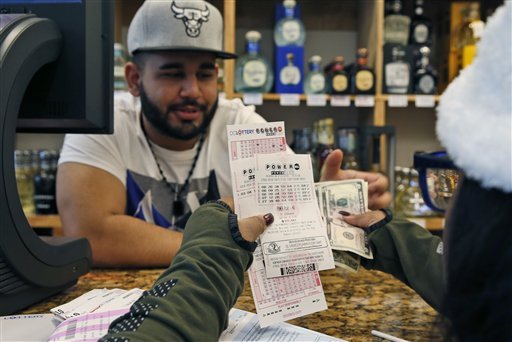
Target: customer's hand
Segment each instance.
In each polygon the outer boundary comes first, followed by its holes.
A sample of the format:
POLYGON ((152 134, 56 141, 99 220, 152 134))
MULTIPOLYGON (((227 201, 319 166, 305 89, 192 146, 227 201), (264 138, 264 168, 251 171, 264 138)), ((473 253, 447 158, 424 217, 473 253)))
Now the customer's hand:
MULTIPOLYGON (((238 220, 240 233, 244 239, 248 241, 253 242, 262 234, 267 227, 273 223, 274 219, 273 215, 270 213, 267 214, 254 216, 238 220)), ((221 200, 228 205, 234 212, 234 202, 232 197, 223 197, 221 200)))
POLYGON ((348 223, 354 226, 365 229, 383 220, 386 216, 384 212, 380 210, 373 210, 375 211, 370 211, 363 214, 357 215, 343 215, 343 220, 348 223))
POLYGON ((388 207, 392 200, 391 194, 388 190, 389 184, 387 177, 379 173, 367 172, 352 170, 342 170, 341 166, 343 158, 343 151, 336 149, 328 155, 322 168, 320 181, 344 180, 351 179, 362 179, 368 182, 368 207, 373 210, 388 207))

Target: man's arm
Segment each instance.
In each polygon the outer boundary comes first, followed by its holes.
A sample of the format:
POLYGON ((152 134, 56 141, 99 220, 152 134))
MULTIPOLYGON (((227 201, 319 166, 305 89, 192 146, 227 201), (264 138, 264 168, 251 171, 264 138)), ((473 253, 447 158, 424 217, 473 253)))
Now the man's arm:
POLYGON ((98 168, 78 163, 64 163, 59 166, 57 178, 57 201, 59 212, 63 225, 63 231, 66 236, 82 236, 87 238, 92 246, 93 262, 96 266, 115 267, 144 266, 154 267, 169 266, 176 253, 181 245, 182 233, 168 230, 127 215, 125 215, 126 197, 126 191, 122 183, 113 175, 98 168))

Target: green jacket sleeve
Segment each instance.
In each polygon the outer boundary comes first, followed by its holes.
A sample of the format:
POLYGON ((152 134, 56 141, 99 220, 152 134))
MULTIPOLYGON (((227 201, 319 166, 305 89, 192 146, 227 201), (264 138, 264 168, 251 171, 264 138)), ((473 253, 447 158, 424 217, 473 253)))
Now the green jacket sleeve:
POLYGON ((372 247, 374 259, 362 259, 364 268, 379 270, 391 274, 413 289, 430 305, 435 309, 439 311, 443 289, 443 245, 441 239, 423 228, 407 220, 395 218, 388 223, 369 234, 369 241, 372 247))
POLYGON ((109 328, 109 332, 101 341, 127 340, 132 341, 217 341, 222 331, 227 327, 229 310, 235 303, 243 288, 244 272, 252 260, 252 254, 235 243, 232 233, 233 225, 238 232, 236 216, 229 213, 225 207, 216 203, 209 203, 198 208, 190 218, 185 229, 182 245, 170 267, 159 278, 150 290, 145 292, 141 298, 133 305, 128 313, 114 321, 109 328))

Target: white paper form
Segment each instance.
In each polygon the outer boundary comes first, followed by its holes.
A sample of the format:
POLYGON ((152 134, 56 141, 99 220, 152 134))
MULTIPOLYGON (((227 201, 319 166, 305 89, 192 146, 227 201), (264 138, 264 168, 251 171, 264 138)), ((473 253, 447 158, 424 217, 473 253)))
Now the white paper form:
POLYGON ((331 269, 335 267, 326 229, 323 224, 315 193, 311 160, 309 155, 277 153, 268 155, 256 155, 256 168, 255 173, 257 205, 249 208, 249 215, 270 212, 274 214, 275 221, 262 235, 260 239, 265 262, 266 274, 267 278, 331 269))
POLYGON ((53 314, 33 314, 31 315, 24 315, 4 316, 0 317, 0 341, 11 342, 18 341, 29 342, 27 341, 40 342, 47 341, 48 338, 52 333, 60 322, 53 314))
POLYGON ((321 333, 286 323, 281 323, 271 327, 263 328, 259 328, 256 314, 234 308, 230 310, 229 319, 229 327, 223 332, 219 338, 219 342, 236 341, 242 342, 247 341, 257 342, 255 341, 306 341, 315 342, 338 341, 345 341, 321 333))
MULTIPOLYGON (((259 246, 254 253, 254 261, 248 272, 250 282, 260 326, 264 327, 305 315, 327 309, 326 303, 319 275, 317 271, 290 276, 271 278, 267 279, 263 259, 263 254, 259 246)), ((254 206, 257 200, 255 196, 255 179, 254 175, 255 165, 254 155, 262 153, 274 153, 286 151, 287 148, 283 121, 253 125, 228 125, 228 136, 231 168, 232 172, 233 194, 236 211, 239 217, 247 217, 245 210, 254 206), (242 170, 238 173, 234 170, 242 170)))

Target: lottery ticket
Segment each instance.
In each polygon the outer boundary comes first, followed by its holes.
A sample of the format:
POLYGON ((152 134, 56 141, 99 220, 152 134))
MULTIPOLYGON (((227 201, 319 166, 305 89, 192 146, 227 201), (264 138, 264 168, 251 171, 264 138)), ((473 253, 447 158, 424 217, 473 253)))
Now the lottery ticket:
MULTIPOLYGON (((305 315, 327 309, 326 302, 318 271, 307 272, 294 275, 271 278, 267 278, 261 242, 254 253, 254 260, 248 272, 250 282, 260 326, 264 327, 305 315)), ((235 210, 240 218, 251 216, 250 211, 257 201, 256 193, 255 170, 256 163, 254 156, 258 154, 269 154, 287 151, 284 122, 265 123, 250 125, 231 125, 227 128, 235 210)))

